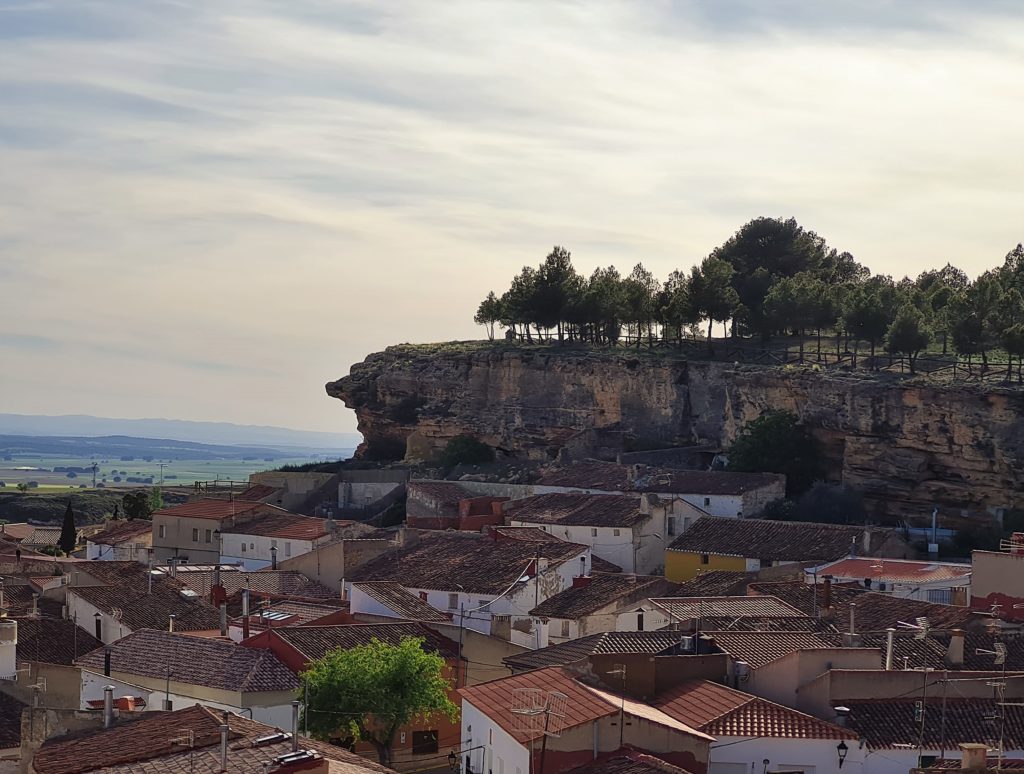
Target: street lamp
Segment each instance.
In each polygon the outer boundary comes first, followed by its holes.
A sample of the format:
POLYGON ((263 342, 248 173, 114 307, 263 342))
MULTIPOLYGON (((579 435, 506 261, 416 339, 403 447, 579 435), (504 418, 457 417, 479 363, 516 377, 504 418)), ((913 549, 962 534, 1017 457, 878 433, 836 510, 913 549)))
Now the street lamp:
POLYGON ((848 746, 844 741, 840 741, 837 747, 838 762, 838 766, 841 770, 849 750, 848 746))

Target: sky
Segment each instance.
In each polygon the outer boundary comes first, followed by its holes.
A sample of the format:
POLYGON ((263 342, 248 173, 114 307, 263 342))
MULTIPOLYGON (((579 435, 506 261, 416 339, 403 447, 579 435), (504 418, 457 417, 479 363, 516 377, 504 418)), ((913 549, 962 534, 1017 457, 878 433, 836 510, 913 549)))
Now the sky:
POLYGON ((625 272, 640 260, 659 277, 692 266, 754 216, 792 216, 879 273, 912 274, 951 261, 973 276, 998 263, 1024 236, 1024 8, 1014 1, 821 0, 507 0, 203 0, 0 0, 0 411, 225 421, 340 432, 354 430, 355 417, 322 389, 369 353, 394 343, 479 338, 472 314, 487 290, 501 291, 524 264, 538 264, 556 243, 570 249, 581 272, 612 263, 625 272))

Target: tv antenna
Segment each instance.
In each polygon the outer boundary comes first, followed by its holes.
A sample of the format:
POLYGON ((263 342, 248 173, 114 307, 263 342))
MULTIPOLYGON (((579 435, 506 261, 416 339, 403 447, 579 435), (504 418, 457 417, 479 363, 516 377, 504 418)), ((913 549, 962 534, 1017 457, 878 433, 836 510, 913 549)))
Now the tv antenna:
POLYGON ((568 696, 564 693, 536 688, 518 688, 513 693, 511 711, 512 728, 514 733, 518 733, 528 737, 531 747, 531 761, 533 741, 538 734, 542 737, 541 756, 538 771, 543 773, 548 737, 559 737, 564 728, 567 712, 568 696))

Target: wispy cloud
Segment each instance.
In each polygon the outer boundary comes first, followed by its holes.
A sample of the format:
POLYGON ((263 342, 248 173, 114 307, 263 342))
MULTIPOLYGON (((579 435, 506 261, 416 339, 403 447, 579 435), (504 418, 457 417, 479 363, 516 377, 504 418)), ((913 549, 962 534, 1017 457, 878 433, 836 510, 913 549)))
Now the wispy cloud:
POLYGON ((581 268, 643 260, 660 275, 695 262, 751 216, 793 215, 880 272, 911 273, 949 259, 976 273, 995 262, 1021 235, 1024 111, 1017 103, 1024 76, 1024 15, 1010 2, 695 2, 364 2, 213 0, 207 3, 56 0, 0 4, 0 264, 5 297, 0 329, 74 344, 58 358, 24 346, 7 358, 20 376, 0 381, 0 401, 12 410, 164 415, 346 429, 352 424, 320 387, 370 350, 394 341, 468 337, 477 299, 558 242, 573 249, 581 268), (69 394, 52 387, 69 374, 80 389, 69 394))

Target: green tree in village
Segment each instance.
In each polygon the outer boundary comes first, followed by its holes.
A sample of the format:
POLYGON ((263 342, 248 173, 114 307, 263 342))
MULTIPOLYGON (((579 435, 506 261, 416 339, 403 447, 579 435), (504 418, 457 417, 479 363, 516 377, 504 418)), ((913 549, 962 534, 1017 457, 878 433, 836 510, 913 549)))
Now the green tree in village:
POLYGON ((800 495, 822 476, 820 447, 816 439, 800 424, 796 415, 787 411, 772 410, 745 424, 728 450, 728 470, 742 472, 772 472, 787 475, 786 492, 789 497, 800 495))
POLYGON ((386 766, 391 762, 394 740, 398 729, 415 720, 425 721, 440 715, 454 721, 458 716, 458 709, 448 696, 452 683, 445 675, 445 661, 437 654, 423 651, 423 638, 407 638, 397 645, 386 644, 374 639, 370 644, 349 649, 336 649, 310 664, 300 677, 305 697, 304 722, 315 738, 328 739, 341 736, 369 743, 377 753, 380 763, 386 766))
POLYGON ((916 308, 909 303, 900 308, 886 335, 886 347, 889 352, 905 354, 909 361, 910 372, 915 373, 916 360, 920 353, 927 345, 930 339, 930 334, 927 328, 924 315, 916 308))
POLYGON ((474 318, 476 324, 484 326, 487 332, 488 339, 493 341, 495 337, 495 326, 502 318, 503 313, 501 303, 493 291, 490 291, 485 299, 480 304, 474 318))
POLYGON ((739 297, 731 282, 735 270, 728 262, 712 256, 703 260, 699 267, 694 267, 691 273, 690 286, 696 308, 701 317, 708 321, 708 340, 710 344, 713 323, 717 321, 724 323, 730 319, 739 302, 739 297))
POLYGON ((127 520, 139 519, 148 520, 153 512, 151 493, 141 489, 138 489, 125 493, 122 499, 122 507, 127 520))
POLYGON ((71 501, 69 499, 65 512, 62 524, 61 532, 58 541, 58 545, 61 550, 66 556, 70 556, 77 545, 77 533, 71 501))

